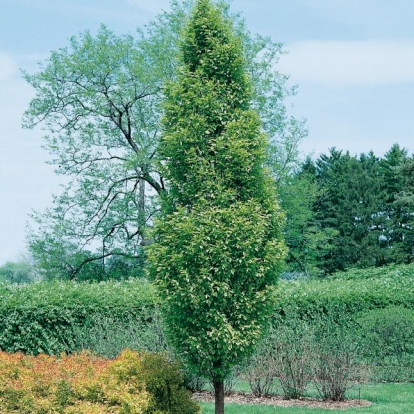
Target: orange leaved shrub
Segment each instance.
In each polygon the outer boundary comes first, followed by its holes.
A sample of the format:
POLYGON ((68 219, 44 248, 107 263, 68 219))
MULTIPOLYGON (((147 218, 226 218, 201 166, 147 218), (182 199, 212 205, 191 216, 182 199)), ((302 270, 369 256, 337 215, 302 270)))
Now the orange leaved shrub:
POLYGON ((89 352, 57 357, 42 354, 37 356, 27 356, 19 353, 11 354, 0 352, 0 413, 41 414, 161 414, 167 413, 191 414, 200 412, 199 406, 190 398, 190 394, 184 389, 181 375, 176 364, 170 363, 165 355, 133 352, 126 349, 114 360, 97 357, 89 352))

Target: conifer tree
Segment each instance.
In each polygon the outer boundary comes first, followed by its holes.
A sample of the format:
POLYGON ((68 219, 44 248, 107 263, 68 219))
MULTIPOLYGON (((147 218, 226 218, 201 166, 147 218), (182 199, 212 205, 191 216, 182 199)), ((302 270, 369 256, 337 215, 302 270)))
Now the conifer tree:
POLYGON ((162 197, 162 213, 155 226, 154 235, 155 243, 149 247, 150 274, 157 281, 170 341, 196 372, 211 379, 215 390, 217 414, 224 413, 224 396, 223 381, 230 373, 233 366, 251 353, 266 327, 272 308, 273 289, 286 252, 282 237, 282 226, 284 219, 275 195, 275 185, 264 165, 266 157, 267 137, 262 133, 259 116, 250 106, 252 96, 250 80, 246 74, 241 44, 230 23, 210 0, 198 0, 181 43, 182 63, 178 78, 166 88, 165 113, 159 151, 163 164, 162 172, 169 190, 162 197))

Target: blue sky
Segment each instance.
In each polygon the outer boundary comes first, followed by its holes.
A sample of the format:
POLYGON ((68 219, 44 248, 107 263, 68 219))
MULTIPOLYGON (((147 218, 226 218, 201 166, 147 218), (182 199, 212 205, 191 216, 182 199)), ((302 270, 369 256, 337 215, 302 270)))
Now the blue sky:
MULTIPOLYGON (((299 118, 306 118, 309 135, 300 146, 304 155, 312 151, 316 155, 327 152, 333 146, 357 154, 371 150, 380 157, 396 142, 413 153, 414 147, 414 1, 407 0, 233 0, 231 10, 242 13, 251 31, 270 36, 276 41, 284 43, 287 54, 282 57, 278 65, 280 71, 290 76, 290 84, 298 84, 298 93, 288 104, 290 110, 299 118)), ((52 196, 60 191, 58 178, 54 175, 52 167, 44 163, 48 156, 41 148, 43 130, 26 131, 21 129, 21 117, 34 93, 21 77, 19 68, 34 72, 37 62, 46 59, 51 51, 67 45, 69 37, 87 29, 94 33, 102 22, 118 34, 134 32, 161 11, 169 9, 169 0, 0 0, 0 265, 8 260, 16 260, 25 249, 25 226, 31 209, 42 210, 51 204, 52 196)))

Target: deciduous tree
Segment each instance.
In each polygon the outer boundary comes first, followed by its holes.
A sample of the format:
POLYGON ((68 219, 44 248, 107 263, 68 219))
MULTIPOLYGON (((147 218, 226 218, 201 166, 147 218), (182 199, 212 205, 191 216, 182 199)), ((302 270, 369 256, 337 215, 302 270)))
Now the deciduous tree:
POLYGON ((172 343, 195 371, 211 379, 215 390, 217 414, 224 413, 224 395, 223 382, 235 364, 251 353, 266 327, 272 308, 272 294, 286 250, 282 238, 282 228, 284 217, 279 208, 275 193, 275 184, 264 165, 266 161, 267 137, 262 131, 259 115, 252 107, 252 81, 246 70, 246 63, 241 40, 228 18, 209 0, 198 0, 181 44, 182 62, 176 80, 167 86, 163 132, 159 147, 163 175, 169 190, 162 195, 162 212, 155 229, 155 242, 150 248, 150 273, 157 283, 162 300, 166 324, 172 343))
MULTIPOLYGON (((51 153, 56 172, 66 178, 64 191, 55 197, 53 205, 45 212, 34 212, 34 221, 28 234, 29 246, 38 263, 55 263, 55 275, 62 277, 79 277, 82 267, 89 266, 92 259, 103 265, 112 256, 122 256, 127 260, 134 258, 139 262, 143 261, 142 244, 148 244, 146 232, 158 207, 158 195, 165 190, 158 166, 156 149, 159 137, 160 108, 164 99, 164 83, 178 76, 178 39, 194 1, 171 2, 171 11, 161 14, 143 30, 139 30, 136 35, 117 36, 103 25, 95 35, 85 32, 71 38, 68 46, 52 53, 37 73, 24 75, 36 94, 24 116, 24 126, 31 129, 40 124, 47 132, 44 146, 51 153), (55 252, 64 252, 69 273, 63 271, 55 252)), ((282 46, 268 38, 250 33, 239 16, 230 14, 228 2, 220 2, 219 7, 234 23, 234 29, 241 38, 246 65, 251 81, 252 106, 259 112, 264 130, 270 138, 267 154, 267 162, 277 180, 286 175, 297 159, 298 142, 306 135, 303 123, 287 115, 283 99, 295 91, 285 86, 287 77, 274 70, 282 51, 282 46)))
POLYGON ((34 282, 38 277, 37 273, 33 265, 23 258, 17 262, 13 262, 7 261, 4 265, 0 266, 0 282, 18 284, 24 284, 34 282))

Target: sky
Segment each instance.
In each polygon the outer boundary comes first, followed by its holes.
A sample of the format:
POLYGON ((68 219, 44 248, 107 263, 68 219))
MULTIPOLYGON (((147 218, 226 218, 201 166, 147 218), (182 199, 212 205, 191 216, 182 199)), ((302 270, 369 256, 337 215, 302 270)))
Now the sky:
MULTIPOLYGON (((298 94, 288 102, 288 110, 298 118, 305 119, 309 134, 299 147, 304 156, 311 153, 316 157, 334 147, 355 155, 372 150, 381 157, 395 142, 413 153, 414 147, 414 0, 233 0, 231 10, 242 14, 251 32, 271 36, 273 40, 283 43, 285 52, 277 66, 278 71, 289 76, 289 85, 298 85, 298 94)), ((7 261, 16 261, 25 251, 25 234, 30 212, 34 210, 41 211, 52 204, 53 194, 60 194, 61 188, 52 166, 45 164, 49 156, 41 147, 42 136, 48 133, 39 129, 25 131, 21 127, 22 116, 35 92, 22 78, 20 68, 34 74, 38 63, 48 58, 50 52, 68 45, 68 38, 88 29, 94 34, 102 22, 117 34, 135 33, 137 27, 142 27, 163 10, 169 10, 169 0, 0 0, 0 265, 7 261)))

